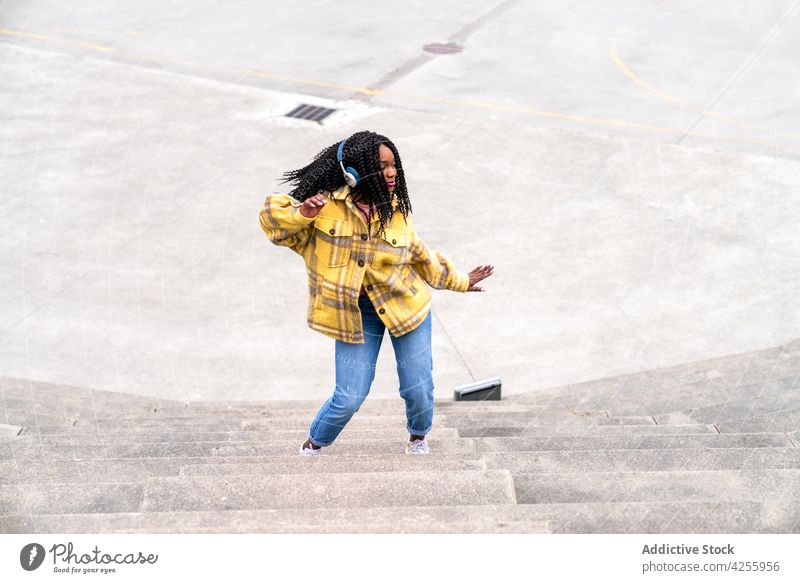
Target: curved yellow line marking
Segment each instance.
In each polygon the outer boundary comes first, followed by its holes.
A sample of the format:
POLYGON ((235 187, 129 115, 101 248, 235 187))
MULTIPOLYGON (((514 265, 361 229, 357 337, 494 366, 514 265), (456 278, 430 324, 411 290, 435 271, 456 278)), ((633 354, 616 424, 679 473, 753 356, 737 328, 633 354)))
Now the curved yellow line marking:
POLYGON ((620 70, 630 79, 635 83, 650 92, 669 102, 674 104, 685 110, 695 113, 699 113, 706 117, 711 118, 729 124, 752 130, 770 135, 786 137, 792 139, 796 139, 800 137, 796 134, 789 134, 777 131, 754 124, 748 123, 732 117, 705 110, 701 107, 693 105, 689 103, 662 91, 638 77, 631 69, 624 64, 619 56, 616 45, 616 38, 610 38, 610 48, 611 58, 620 70))

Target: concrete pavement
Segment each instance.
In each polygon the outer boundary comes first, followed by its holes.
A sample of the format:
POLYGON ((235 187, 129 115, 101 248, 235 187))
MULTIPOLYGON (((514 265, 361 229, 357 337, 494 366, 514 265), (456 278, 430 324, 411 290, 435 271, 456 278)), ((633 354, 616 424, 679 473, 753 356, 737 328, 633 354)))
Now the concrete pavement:
MULTIPOLYGON (((340 23, 342 4, 296 5, 255 13, 182 3, 148 10, 120 2, 120 10, 104 11, 100 2, 62 12, 59 2, 39 2, 34 9, 13 1, 0 5, 0 209, 0 375, 175 399, 325 399, 333 389, 333 341, 305 327, 305 271, 298 256, 270 244, 258 227, 257 212, 283 171, 305 165, 321 148, 363 128, 389 135, 402 153, 419 234, 466 271, 486 262, 496 266, 483 294, 434 293, 434 375, 438 398, 449 398, 455 385, 499 375, 511 394, 777 346, 800 336, 798 312, 800 188, 796 69, 798 4, 704 3, 703 13, 683 12, 668 2, 566 10, 538 3, 504 2, 487 9, 475 1, 432 12, 420 3, 399 15, 385 7, 348 28, 340 23), (303 101, 340 109, 321 124, 285 119, 284 114, 303 101), (455 39, 464 45, 458 54, 427 56, 421 45, 455 39)), ((397 379, 389 339, 385 338, 371 397, 396 397, 397 379)))

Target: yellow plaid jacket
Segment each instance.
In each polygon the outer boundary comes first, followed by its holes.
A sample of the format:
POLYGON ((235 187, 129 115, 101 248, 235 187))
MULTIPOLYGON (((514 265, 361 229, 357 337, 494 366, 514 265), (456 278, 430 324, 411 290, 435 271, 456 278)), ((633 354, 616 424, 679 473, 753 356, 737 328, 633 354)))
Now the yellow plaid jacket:
MULTIPOLYGON (((432 250, 415 234, 411 214, 404 220, 401 212, 395 212, 385 227, 385 236, 377 237, 379 218, 375 213, 369 229, 364 219, 349 197, 350 187, 345 185, 328 195, 328 200, 315 218, 305 218, 299 211, 301 203, 287 194, 276 193, 267 196, 260 213, 260 226, 272 243, 290 248, 303 257, 307 271, 309 291, 307 319, 310 328, 330 337, 352 343, 365 343, 358 298, 362 283, 379 316, 394 337, 413 331, 424 321, 430 309, 431 295, 425 283, 434 288, 465 292, 469 286, 469 275, 456 269, 449 259, 438 251, 432 250)), ((397 196, 392 199, 392 208, 397 209, 397 196)))

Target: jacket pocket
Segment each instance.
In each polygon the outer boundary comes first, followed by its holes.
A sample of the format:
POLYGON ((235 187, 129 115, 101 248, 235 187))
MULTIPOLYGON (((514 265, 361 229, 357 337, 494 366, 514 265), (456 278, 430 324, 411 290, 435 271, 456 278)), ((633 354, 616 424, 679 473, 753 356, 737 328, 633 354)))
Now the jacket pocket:
POLYGON ((328 267, 341 267, 347 264, 351 253, 352 244, 353 226, 352 222, 345 220, 340 220, 322 217, 317 217, 314 222, 315 230, 315 255, 321 264, 328 267))
POLYGON ((348 291, 338 286, 335 281, 320 276, 317 280, 312 306, 311 319, 317 324, 326 328, 344 331, 348 329, 348 316, 350 312, 347 307, 351 302, 348 301, 348 291))
POLYGON ((380 269, 387 265, 393 265, 407 263, 409 259, 410 249, 409 250, 410 240, 408 232, 400 229, 385 228, 385 233, 376 239, 376 248, 372 263, 373 268, 380 269))

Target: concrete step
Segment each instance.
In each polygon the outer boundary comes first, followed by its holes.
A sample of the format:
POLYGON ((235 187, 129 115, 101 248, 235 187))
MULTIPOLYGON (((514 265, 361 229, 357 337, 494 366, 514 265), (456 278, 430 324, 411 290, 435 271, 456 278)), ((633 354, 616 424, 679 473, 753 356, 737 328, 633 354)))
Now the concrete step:
MULTIPOLYGON (((123 483, 142 482, 149 477, 160 476, 178 476, 181 467, 173 458, 144 458, 132 459, 99 459, 95 460, 51 459, 30 459, 0 462, 0 485, 47 484, 72 484, 79 489, 81 484, 104 483, 123 483)), ((180 463, 186 463, 186 457, 180 463)), ((201 460, 205 458, 189 458, 201 460)))
MULTIPOLYGON (((213 402, 189 403, 183 406, 162 407, 151 413, 155 416, 166 418, 187 418, 223 417, 229 415, 278 417, 304 415, 315 415, 326 399, 320 399, 313 401, 273 401, 251 402, 240 404, 213 402)), ((434 411, 441 409, 480 412, 523 412, 529 410, 529 406, 522 404, 511 404, 501 401, 475 402, 459 402, 435 400, 434 411)), ((405 415, 405 401, 399 397, 395 399, 365 400, 358 411, 363 414, 372 415, 394 414, 405 415)), ((133 414, 125 417, 136 418, 133 414)))
MULTIPOLYGON (((345 429, 396 428, 406 429, 408 422, 405 415, 362 415, 362 411, 357 411, 347 424, 345 429)), ((299 428, 310 429, 314 416, 296 416, 295 417, 279 418, 269 420, 242 418, 240 428, 247 431, 264 430, 279 428, 299 428)), ((432 423, 434 428, 450 426, 445 415, 433 414, 432 423)))
MULTIPOLYGON (((783 411, 800 409, 800 390, 794 389, 783 394, 769 396, 754 394, 744 400, 728 400, 712 405, 685 407, 675 412, 684 414, 698 423, 715 423, 725 421, 738 421, 761 415, 774 414, 780 415, 783 411)), ((673 412, 663 415, 654 415, 658 423, 669 423, 675 416, 673 412)))
MULTIPOLYGON (((26 425, 20 435, 48 435, 57 434, 88 435, 113 431, 136 433, 171 432, 184 432, 191 431, 214 432, 241 431, 241 422, 229 421, 188 424, 190 423, 168 424, 157 422, 148 422, 143 424, 115 423, 106 423, 98 424, 78 421, 74 426, 54 425, 26 425)), ((303 425, 283 422, 275 422, 265 429, 301 429, 303 425)), ((306 421, 305 425, 310 427, 310 422, 306 421)))
MULTIPOLYGON (((151 419, 138 422, 103 419, 92 421, 79 418, 75 421, 71 420, 67 423, 44 424, 19 424, 25 427, 23 434, 80 433, 94 433, 100 431, 122 429, 129 431, 169 431, 184 432, 188 430, 209 432, 245 430, 266 431, 281 429, 299 429, 308 430, 313 420, 313 416, 299 416, 297 417, 263 419, 237 418, 202 421, 193 421, 189 419, 167 421, 151 419)), ((405 428, 407 424, 406 416, 364 416, 359 413, 355 414, 345 428, 350 429, 387 428, 405 428)), ((446 416, 433 414, 433 427, 446 426, 446 416)))
POLYGON ((750 416, 736 421, 722 421, 714 424, 721 433, 766 432, 791 431, 800 428, 800 408, 794 408, 763 415, 750 416))
POLYGON ((584 436, 645 434, 649 435, 662 434, 718 434, 717 430, 713 424, 701 425, 596 425, 577 425, 571 424, 551 424, 543 426, 513 427, 494 426, 478 427, 464 426, 458 429, 461 437, 509 437, 532 436, 578 435, 584 436))
POLYGON ((282 508, 218 511, 159 512, 99 514, 47 514, 0 516, 3 531, 10 534, 97 533, 317 533, 323 534, 346 533, 378 533, 499 534, 503 533, 532 534, 549 533, 547 521, 539 518, 542 512, 535 506, 501 503, 488 505, 457 505, 382 507, 282 508))
MULTIPOLYGON (((17 444, 46 444, 50 445, 75 444, 163 443, 170 442, 254 442, 294 440, 299 444, 308 436, 308 431, 303 429, 284 429, 265 431, 192 432, 188 431, 175 432, 133 431, 122 429, 113 429, 79 433, 75 432, 43 434, 23 434, 15 437, 13 441, 17 444)), ((336 439, 358 440, 362 439, 373 440, 408 439, 408 434, 405 429, 396 427, 391 429, 384 428, 356 429, 346 426, 336 439)), ((459 437, 459 431, 455 428, 434 428, 428 435, 428 439, 435 437, 441 439, 455 439, 459 437)))
POLYGON ((743 500, 739 501, 625 502, 579 503, 552 503, 529 505, 540 513, 531 515, 531 519, 538 517, 546 519, 552 532, 559 534, 711 534, 723 532, 740 534, 759 533, 797 533, 797 525, 800 521, 800 507, 792 500, 743 500))
POLYGON ((562 534, 716 534, 721 532, 735 534, 797 534, 800 521, 800 506, 793 500, 742 500, 733 502, 638 502, 515 504, 349 508, 288 508, 263 510, 125 513, 63 514, 20 514, 0 516, 2 532, 13 534, 176 533, 366 533, 534 534, 550 532, 562 534))
POLYGON ((757 382, 733 385, 725 383, 720 379, 663 389, 640 387, 624 390, 611 390, 590 395, 581 400, 576 406, 585 407, 604 408, 614 415, 633 415, 646 413, 651 415, 689 408, 709 407, 732 402, 749 402, 755 399, 778 398, 795 390, 795 380, 800 370, 800 364, 792 376, 758 380, 757 382))
MULTIPOLYGON (((85 428, 90 431, 107 428, 148 428, 152 430, 162 430, 185 431, 188 427, 193 430, 212 431, 263 430, 310 428, 314 416, 291 416, 287 417, 266 418, 234 417, 216 420, 170 419, 144 418, 140 420, 97 419, 93 420, 78 419, 72 430, 81 430, 85 428)), ((407 427, 407 418, 403 415, 395 415, 375 416, 361 415, 359 410, 345 427, 367 428, 368 427, 403 428, 407 427)), ((28 425, 38 433, 55 432, 47 426, 28 425)), ((444 424, 445 416, 434 414, 433 419, 434 426, 444 424)))
POLYGON ((70 385, 59 384, 8 377, 0 377, 0 404, 4 398, 18 398, 45 404, 49 402, 59 403, 80 404, 87 406, 94 405, 99 407, 122 406, 126 409, 132 409, 137 407, 147 409, 180 404, 180 401, 151 397, 125 392, 104 390, 70 385))
MULTIPOLYGON (((54 425, 44 422, 24 424, 29 428, 22 433, 62 433, 65 427, 70 426, 70 430, 117 428, 142 428, 182 430, 225 431, 260 429, 294 428, 311 425, 314 414, 281 416, 255 415, 242 415, 230 413, 208 418, 166 417, 157 414, 124 418, 93 418, 77 417, 73 423, 66 419, 54 425)), ((495 424, 501 422, 504 427, 511 423, 521 425, 565 424, 570 422, 605 425, 618 424, 656 424, 650 416, 620 416, 610 417, 601 411, 548 410, 538 415, 528 410, 502 412, 448 409, 446 414, 434 414, 434 424, 459 425, 471 425, 475 422, 495 424)), ((370 414, 361 410, 353 416, 347 427, 406 426, 406 415, 388 415, 370 414)))
POLYGON ((276 461, 268 463, 233 463, 195 464, 182 466, 179 475, 199 476, 257 475, 268 479, 277 474, 318 473, 361 473, 411 471, 449 472, 487 469, 484 463, 477 459, 466 459, 453 454, 421 455, 396 455, 379 459, 369 456, 352 456, 344 459, 324 455, 313 458, 299 456, 275 458, 276 461))
POLYGON ((12 425, 0 423, 0 441, 10 440, 17 437, 21 432, 25 426, 16 425, 12 425))
POLYGON ((480 453, 495 451, 517 452, 524 451, 580 450, 643 449, 727 448, 734 447, 740 448, 771 447, 794 447, 786 433, 758 433, 756 434, 642 435, 570 436, 534 437, 536 436, 474 438, 476 450, 480 453))
POLYGON ((227 472, 223 469, 215 470, 213 466, 236 466, 241 468, 241 473, 258 473, 262 470, 243 468, 247 464, 272 469, 276 473, 388 471, 429 467, 442 470, 450 469, 485 469, 483 462, 475 458, 474 453, 433 453, 423 456, 411 456, 404 453, 383 453, 358 456, 335 456, 325 453, 318 457, 303 457, 294 452, 290 454, 265 456, 211 457, 163 457, 80 459, 28 459, 23 463, 13 462, 0 462, 0 485, 67 483, 75 484, 109 482, 129 483, 160 476, 176 476, 186 473, 194 475, 201 471, 190 469, 195 465, 208 467, 208 475, 227 472))
MULTIPOLYGON (((610 419, 607 411, 601 410, 559 407, 524 407, 519 410, 510 411, 481 411, 477 409, 461 408, 440 408, 439 411, 452 421, 463 420, 468 421, 476 419, 485 419, 489 420, 522 418, 527 419, 536 419, 543 423, 557 423, 567 420, 577 420, 586 421, 594 419, 610 419)), ((641 417, 637 417, 633 422, 640 423, 641 417)), ((618 415, 617 420, 624 418, 618 415)), ((625 420, 618 422, 625 423, 625 420)))
POLYGON ((384 472, 378 473, 276 474, 265 480, 259 476, 184 476, 172 478, 153 478, 148 480, 141 508, 142 512, 157 512, 260 509, 277 508, 315 508, 395 506, 420 506, 510 504, 515 502, 511 474, 505 470, 471 470, 442 472, 422 471, 384 472))
POLYGON ((119 483, 115 482, 97 483, 84 483, 77 487, 75 483, 53 484, 29 484, 0 486, 0 514, 39 513, 91 513, 134 512, 139 511, 146 481, 119 483))
POLYGON ((566 503, 683 501, 734 502, 742 500, 792 500, 800 505, 800 469, 770 469, 764 470, 653 471, 649 472, 592 472, 558 473, 514 473, 514 483, 517 500, 519 504, 566 503))
POLYGON ((787 344, 764 350, 698 361, 566 385, 524 394, 507 395, 504 399, 509 402, 519 402, 575 405, 588 398, 617 393, 628 393, 635 390, 645 390, 654 395, 667 393, 673 389, 690 385, 705 385, 710 382, 727 387, 747 384, 778 376, 790 376, 800 368, 800 350, 797 345, 787 344))
POLYGON ((55 415, 70 418, 80 416, 108 416, 145 415, 154 411, 152 406, 126 402, 121 392, 117 400, 102 399, 95 401, 71 397, 67 395, 60 396, 52 395, 39 395, 34 398, 30 398, 0 395, 0 406, 27 412, 31 414, 38 414, 55 415))
POLYGON ((567 473, 584 471, 597 472, 731 470, 776 469, 800 469, 800 448, 767 448, 728 448, 576 450, 483 453, 481 458, 489 468, 506 468, 513 474, 543 472, 567 473))
POLYGON ((69 427, 74 425, 76 421, 77 417, 68 417, 52 414, 39 414, 17 409, 7 408, 0 408, 0 423, 8 425, 28 426, 47 425, 63 427, 69 427))
POLYGON ((505 427, 515 427, 519 428, 534 427, 554 428, 558 427, 593 428, 599 426, 656 426, 654 418, 649 416, 617 417, 600 416, 555 418, 522 416, 504 416, 498 417, 487 415, 480 415, 465 417, 454 416, 448 413, 446 420, 448 426, 455 427, 461 430, 472 428, 505 427))
MULTIPOLYGON (((180 408, 201 410, 205 409, 214 410, 222 408, 237 409, 256 407, 270 408, 274 410, 293 409, 298 407, 315 409, 320 407, 329 395, 322 395, 317 399, 304 399, 274 400, 270 399, 233 401, 229 400, 201 401, 183 401, 180 406, 174 405, 165 406, 161 409, 172 411, 180 408)), ((449 397, 435 396, 434 401, 434 406, 490 406, 506 407, 510 405, 504 400, 464 401, 456 401, 449 397)), ((399 408, 403 410, 406 402, 399 396, 388 398, 380 398, 369 396, 363 403, 362 408, 374 408, 380 410, 399 408)))
MULTIPOLYGON (((357 440, 347 439, 338 439, 330 446, 324 448, 325 454, 334 455, 369 455, 383 453, 404 453, 408 437, 404 435, 403 439, 382 440, 378 439, 373 440, 361 439, 357 440)), ((292 441, 287 444, 285 440, 278 442, 265 442, 261 444, 252 444, 230 445, 224 444, 219 446, 217 455, 225 456, 254 455, 264 455, 269 453, 280 454, 296 454, 300 446, 296 441, 292 441)), ((471 439, 460 438, 452 439, 434 437, 427 439, 431 450, 440 453, 452 453, 475 454, 475 442, 471 439)))
MULTIPOLYGON (((448 426, 461 428, 476 426, 503 426, 507 427, 516 426, 537 426, 574 425, 575 427, 601 425, 656 425, 655 419, 650 416, 611 416, 603 415, 581 416, 574 415, 554 416, 539 416, 531 415, 527 412, 521 413, 517 412, 500 414, 496 413, 459 413, 447 412, 445 415, 448 426)), ((697 421, 688 424, 696 425, 697 421)))
MULTIPOLYGON (((45 459, 92 459, 158 457, 210 457, 225 456, 230 457, 272 455, 297 455, 300 445, 296 439, 258 442, 205 442, 135 443, 104 445, 51 445, 0 443, 0 461, 45 459)), ((388 440, 340 439, 324 449, 326 454, 339 456, 358 455, 369 455, 377 453, 403 453, 407 438, 388 440)), ((473 453, 476 447, 471 439, 444 439, 432 438, 427 440, 432 451, 443 453, 473 453)))
MULTIPOLYGON (((248 422, 269 421, 288 419, 304 420, 309 423, 315 416, 318 410, 309 410, 305 411, 297 409, 282 411, 248 411, 236 412, 232 411, 182 416, 157 413, 142 415, 101 418, 80 418, 98 425, 102 425, 110 423, 123 424, 164 423, 177 425, 183 423, 234 422, 240 420, 247 420, 248 422)), ((526 416, 535 415, 525 408, 517 408, 504 411, 500 410, 482 411, 478 409, 462 411, 445 410, 437 407, 434 411, 434 416, 453 416, 457 417, 486 415, 501 417, 507 415, 526 416)), ((354 414, 353 419, 363 417, 376 417, 394 419, 406 419, 405 411, 401 409, 390 412, 382 412, 374 410, 366 410, 362 408, 354 414)))
POLYGON ((325 474, 309 473, 271 475, 268 480, 256 475, 154 477, 144 481, 125 483, 116 482, 73 484, 29 484, 0 486, 0 514, 35 513, 149 512, 156 511, 257 509, 303 507, 339 507, 483 504, 511 504, 515 502, 511 474, 505 470, 466 470, 462 471, 412 471, 357 473, 335 472, 325 474))
POLYGON ((646 502, 629 502, 538 504, 531 506, 540 510, 542 519, 546 517, 553 533, 566 534, 586 534, 597 533, 620 534, 716 534, 720 533, 741 534, 797 534, 800 521, 800 507, 795 500, 694 501, 688 500, 677 502, 650 501, 646 502))

